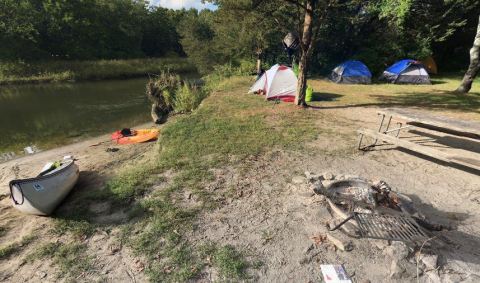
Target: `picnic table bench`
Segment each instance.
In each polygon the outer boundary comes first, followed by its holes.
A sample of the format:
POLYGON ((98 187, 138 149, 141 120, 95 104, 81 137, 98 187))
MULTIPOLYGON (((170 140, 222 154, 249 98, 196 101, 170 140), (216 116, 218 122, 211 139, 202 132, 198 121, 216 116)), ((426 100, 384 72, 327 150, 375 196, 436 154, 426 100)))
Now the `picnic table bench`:
POLYGON ((370 150, 377 146, 387 143, 431 157, 449 163, 459 164, 471 168, 480 170, 480 156, 475 154, 461 155, 457 153, 452 153, 440 150, 433 147, 409 140, 399 135, 405 130, 409 131, 413 129, 425 129, 436 132, 445 133, 460 139, 465 139, 478 144, 480 149, 480 123, 473 121, 466 121, 434 116, 415 111, 400 109, 389 109, 376 112, 380 117, 380 123, 377 130, 365 129, 358 130, 360 137, 358 145, 358 150, 370 150), (365 135, 374 139, 374 142, 365 146, 362 143, 365 135))

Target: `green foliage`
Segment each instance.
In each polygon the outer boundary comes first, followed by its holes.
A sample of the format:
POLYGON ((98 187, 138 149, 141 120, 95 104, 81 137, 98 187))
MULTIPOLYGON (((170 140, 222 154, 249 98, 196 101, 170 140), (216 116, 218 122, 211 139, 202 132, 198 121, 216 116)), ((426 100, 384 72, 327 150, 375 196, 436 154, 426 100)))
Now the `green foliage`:
POLYGON ((412 7, 414 0, 383 0, 375 4, 379 6, 375 7, 378 9, 380 19, 386 19, 393 20, 398 27, 402 27, 405 22, 406 18, 410 11, 412 7))
MULTIPOLYGON (((310 72, 329 73, 334 66, 347 59, 359 59, 365 62, 374 73, 384 71, 385 67, 402 58, 422 59, 433 54, 441 69, 445 69, 468 59, 468 50, 478 15, 478 1, 474 0, 451 1, 421 0, 378 0, 370 1, 351 0, 347 1, 319 1, 315 12, 313 49, 310 60, 310 72), (455 59, 449 55, 455 51, 455 59)), ((281 46, 281 40, 289 30, 300 32, 302 27, 302 10, 289 1, 278 1, 274 0, 258 1, 214 0, 220 8, 208 18, 213 18, 209 28, 214 31, 213 39, 207 43, 197 39, 196 48, 207 45, 212 52, 212 61, 207 52, 203 58, 213 70, 215 64, 229 64, 237 67, 239 60, 245 59, 254 62, 256 54, 260 54, 263 60, 269 65, 276 63, 289 63, 281 46), (223 57, 218 55, 216 50, 222 50, 223 57)), ((192 58, 203 56, 186 48, 186 53, 192 58)))
POLYGON ((135 58, 147 56, 164 56, 170 53, 183 54, 175 28, 175 24, 183 12, 169 10, 161 8, 150 7, 147 1, 119 0, 111 1, 99 0, 68 1, 64 0, 4 0, 0 4, 0 59, 26 59, 31 60, 55 58, 70 59, 106 59, 135 58))
POLYGON ((166 114, 173 110, 174 108, 176 92, 180 88, 181 84, 181 80, 179 76, 168 71, 167 72, 163 72, 148 82, 146 92, 148 99, 154 104, 155 104, 159 111, 161 111, 166 114))
POLYGON ((200 72, 204 74, 208 73, 215 65, 220 64, 225 60, 225 54, 223 51, 216 48, 216 43, 214 40, 214 34, 213 27, 214 13, 210 11, 204 11, 197 13, 197 10, 192 10, 185 14, 177 28, 181 36, 181 40, 180 41, 184 50, 200 72))
POLYGON ((198 87, 189 85, 188 83, 184 83, 182 87, 180 85, 176 92, 175 100, 174 104, 174 108, 177 113, 185 113, 190 112, 197 108, 205 97, 207 96, 207 92, 202 89, 198 87))
MULTIPOLYGON (((0 60, 38 60, 59 59, 70 60, 135 58, 149 56, 186 55, 203 75, 215 70, 216 66, 228 64, 235 68, 243 68, 242 62, 248 61, 253 65, 258 54, 268 65, 280 62, 289 64, 280 40, 290 31, 301 32, 303 11, 290 1, 266 0, 212 0, 219 8, 214 11, 180 10, 176 11, 150 6, 146 1, 118 0, 113 1, 101 0, 68 1, 63 0, 5 0, 0 3, 0 60)), ((429 0, 382 0, 364 1, 358 0, 338 1, 319 1, 315 12, 313 49, 310 67, 315 72, 326 72, 343 60, 353 58, 364 60, 375 72, 403 57, 418 59, 434 54, 442 70, 449 66, 458 67, 468 60, 468 53, 478 14, 478 0, 445 1, 429 0)), ((52 72, 32 75, 32 79, 53 81, 71 79, 76 73, 63 71, 58 73, 52 72)))
POLYGON ((34 7, 33 1, 25 0, 2 0, 0 4, 0 59, 9 58, 15 58, 20 57, 29 58, 33 55, 38 55, 37 48, 33 47, 38 43, 39 37, 39 31, 37 28, 40 20, 40 16, 38 12, 34 7))
POLYGON ((147 85, 147 96, 152 103, 156 105, 158 111, 163 114, 167 114, 172 111, 179 113, 185 113, 190 112, 197 108, 208 93, 206 89, 191 84, 187 81, 181 81, 179 76, 169 72, 162 72, 161 74, 153 79, 151 79, 147 85))

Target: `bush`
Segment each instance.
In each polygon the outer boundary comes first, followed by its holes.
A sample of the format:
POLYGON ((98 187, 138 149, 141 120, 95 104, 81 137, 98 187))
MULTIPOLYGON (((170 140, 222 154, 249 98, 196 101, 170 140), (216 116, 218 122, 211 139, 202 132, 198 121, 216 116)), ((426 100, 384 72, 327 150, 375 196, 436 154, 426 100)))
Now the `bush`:
POLYGON ((168 72, 163 72, 154 79, 150 79, 149 83, 147 85, 146 93, 149 100, 159 108, 158 110, 168 113, 174 108, 175 94, 177 90, 181 85, 181 80, 179 76, 172 73, 168 72))
POLYGON ((208 92, 206 90, 194 85, 191 85, 187 82, 182 82, 179 76, 168 72, 162 72, 157 78, 151 79, 147 85, 147 95, 150 100, 155 106, 157 115, 164 117, 170 112, 181 113, 191 112, 199 106, 202 100, 206 97, 208 92))
POLYGON ((174 108, 175 112, 180 113, 190 112, 197 108, 200 104, 203 99, 207 96, 207 93, 198 87, 189 85, 188 83, 184 83, 183 86, 178 87, 176 94, 174 108))

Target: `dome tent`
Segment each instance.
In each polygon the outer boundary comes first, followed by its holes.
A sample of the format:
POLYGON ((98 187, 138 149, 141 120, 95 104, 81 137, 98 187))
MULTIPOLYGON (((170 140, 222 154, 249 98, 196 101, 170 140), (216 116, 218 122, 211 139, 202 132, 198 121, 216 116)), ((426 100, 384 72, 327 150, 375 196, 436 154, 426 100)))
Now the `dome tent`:
POLYGON ((420 62, 410 59, 405 59, 397 62, 384 71, 380 78, 381 80, 385 80, 392 83, 399 84, 431 84, 429 75, 424 66, 420 62))
POLYGON ((344 62, 333 69, 330 76, 330 80, 336 83, 355 84, 370 84, 372 75, 367 66, 360 61, 353 60, 349 60, 344 62))
POLYGON ((424 65, 427 70, 429 74, 438 74, 438 70, 437 65, 433 57, 431 56, 430 56, 426 58, 420 62, 424 65))
POLYGON ((293 101, 295 97, 297 88, 297 78, 294 73, 292 69, 283 65, 276 64, 264 73, 254 84, 250 89, 249 93, 261 92, 266 95, 266 99, 280 99, 284 101, 293 101))

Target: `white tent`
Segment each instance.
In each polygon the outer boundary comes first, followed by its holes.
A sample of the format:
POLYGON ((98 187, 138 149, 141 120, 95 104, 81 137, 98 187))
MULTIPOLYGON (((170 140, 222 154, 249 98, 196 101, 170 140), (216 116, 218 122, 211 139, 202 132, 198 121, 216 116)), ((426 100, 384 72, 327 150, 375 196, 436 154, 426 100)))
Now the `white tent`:
POLYGON ((288 67, 281 65, 276 64, 264 73, 254 84, 250 89, 248 93, 253 93, 261 91, 266 95, 266 99, 280 99, 289 101, 295 98, 297 87, 297 78, 292 69, 288 67))

